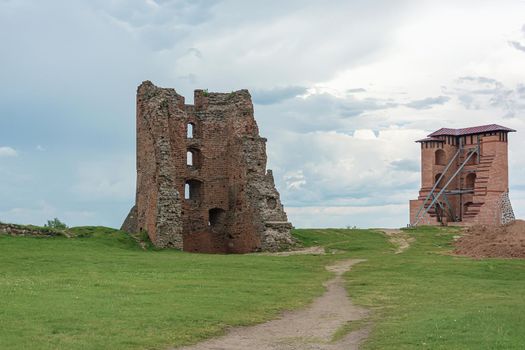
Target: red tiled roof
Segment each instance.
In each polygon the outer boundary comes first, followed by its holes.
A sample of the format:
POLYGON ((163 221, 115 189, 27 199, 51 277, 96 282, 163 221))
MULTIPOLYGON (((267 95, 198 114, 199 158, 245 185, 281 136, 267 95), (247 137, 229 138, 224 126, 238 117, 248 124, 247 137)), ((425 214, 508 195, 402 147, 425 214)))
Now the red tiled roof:
POLYGON ((415 141, 416 143, 419 142, 428 142, 432 141, 439 142, 444 142, 444 140, 438 138, 432 137, 428 137, 420 140, 415 141))
POLYGON ((503 131, 506 132, 515 132, 516 130, 495 124, 489 124, 491 125, 486 125, 466 128, 458 129, 443 128, 436 131, 428 135, 429 137, 444 136, 461 136, 477 134, 489 132, 503 131))

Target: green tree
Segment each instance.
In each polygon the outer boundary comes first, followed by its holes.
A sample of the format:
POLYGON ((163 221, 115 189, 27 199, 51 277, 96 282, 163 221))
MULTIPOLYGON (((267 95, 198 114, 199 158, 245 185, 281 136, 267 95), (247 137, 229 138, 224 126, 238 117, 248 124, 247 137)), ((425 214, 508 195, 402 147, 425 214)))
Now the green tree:
POLYGON ((65 223, 61 222, 58 218, 54 218, 53 220, 48 220, 46 225, 43 226, 56 229, 67 229, 68 227, 65 223))

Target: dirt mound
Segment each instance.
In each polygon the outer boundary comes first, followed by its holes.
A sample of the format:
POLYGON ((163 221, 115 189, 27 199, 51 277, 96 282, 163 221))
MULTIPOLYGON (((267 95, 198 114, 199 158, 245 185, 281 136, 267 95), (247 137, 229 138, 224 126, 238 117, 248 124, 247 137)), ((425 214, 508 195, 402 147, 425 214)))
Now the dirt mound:
POLYGON ((468 228, 460 238, 455 243, 456 248, 454 252, 461 255, 465 255, 477 258, 491 257, 508 258, 525 258, 525 221, 521 220, 517 220, 510 224, 502 226, 484 226, 478 225, 468 228))

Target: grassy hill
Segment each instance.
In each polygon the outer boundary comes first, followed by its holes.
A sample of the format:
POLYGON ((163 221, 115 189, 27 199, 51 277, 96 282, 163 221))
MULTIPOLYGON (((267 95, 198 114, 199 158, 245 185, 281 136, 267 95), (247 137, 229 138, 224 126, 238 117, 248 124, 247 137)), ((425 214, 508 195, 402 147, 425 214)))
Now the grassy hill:
POLYGON ((348 290, 354 302, 371 308, 374 330, 364 347, 370 349, 521 349, 525 341, 525 294, 525 260, 475 260, 448 255, 454 231, 426 228, 409 232, 416 240, 403 254, 394 254, 395 248, 381 233, 371 230, 297 230, 293 233, 305 246, 320 245, 335 253, 322 256, 217 255, 191 254, 170 250, 142 250, 132 238, 120 231, 101 227, 72 228, 75 238, 58 237, 46 238, 0 236, 0 349, 161 349, 194 342, 223 332, 227 327, 250 324, 276 317, 282 310, 301 307, 323 292, 322 282, 330 277, 323 267, 334 260, 351 257, 368 259, 347 274, 348 290))

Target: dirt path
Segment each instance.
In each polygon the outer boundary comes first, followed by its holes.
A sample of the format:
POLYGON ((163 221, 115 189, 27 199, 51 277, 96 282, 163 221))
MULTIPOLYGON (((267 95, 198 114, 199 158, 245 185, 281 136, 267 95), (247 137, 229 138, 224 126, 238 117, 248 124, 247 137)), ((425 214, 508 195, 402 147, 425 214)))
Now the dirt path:
POLYGON ((389 241, 397 247, 395 254, 401 253, 407 249, 414 240, 414 238, 409 236, 406 232, 398 229, 377 229, 383 232, 389 237, 389 241))
POLYGON ((241 327, 230 330, 226 335, 191 346, 178 349, 185 350, 282 350, 350 350, 357 349, 360 342, 366 338, 370 329, 370 325, 352 332, 334 344, 330 342, 335 331, 346 323, 364 318, 367 314, 367 310, 352 304, 343 285, 343 273, 349 270, 351 266, 364 260, 346 260, 326 268, 337 276, 325 284, 327 291, 307 308, 302 310, 284 313, 281 318, 257 325, 248 327, 241 327))
POLYGON ((326 253, 324 248, 319 246, 312 246, 314 247, 310 247, 301 249, 286 251, 279 252, 275 252, 255 253, 255 254, 259 255, 278 256, 282 256, 303 255, 325 255, 326 253))

